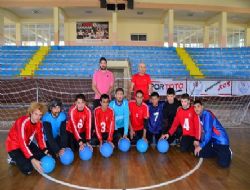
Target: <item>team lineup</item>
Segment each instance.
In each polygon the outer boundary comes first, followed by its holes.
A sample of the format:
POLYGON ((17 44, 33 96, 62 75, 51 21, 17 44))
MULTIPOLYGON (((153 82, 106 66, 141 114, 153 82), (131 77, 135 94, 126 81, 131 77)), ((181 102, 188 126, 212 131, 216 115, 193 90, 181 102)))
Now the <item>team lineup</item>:
POLYGON ((40 160, 47 155, 51 156, 55 159, 62 157, 69 147, 72 151, 81 151, 88 147, 93 152, 93 146, 99 145, 101 149, 103 144, 107 142, 114 148, 118 147, 121 139, 127 139, 132 145, 136 145, 138 141, 142 139, 149 145, 158 143, 158 141, 163 139, 170 144, 175 145, 180 148, 180 152, 192 152, 195 156, 205 158, 216 157, 219 167, 229 167, 232 158, 232 154, 229 144, 229 138, 226 131, 216 117, 210 110, 205 110, 202 100, 195 100, 192 105, 189 94, 182 94, 179 101, 175 96, 175 92, 173 88, 168 88, 166 101, 161 101, 158 93, 152 91, 151 78, 146 73, 146 66, 142 63, 139 64, 139 72, 132 77, 130 88, 126 100, 124 89, 120 88, 115 89, 114 98, 112 101, 111 96, 114 84, 114 77, 112 72, 107 70, 107 62, 103 56, 99 63, 100 69, 94 73, 93 77, 92 86, 95 96, 93 103, 93 113, 89 107, 84 94, 76 94, 74 103, 70 108, 67 115, 63 110, 63 104, 60 99, 54 98, 49 102, 47 112, 44 104, 37 102, 31 103, 26 116, 23 116, 17 119, 10 130, 6 142, 6 149, 9 157, 8 159, 9 163, 17 166, 21 172, 27 175, 31 173, 34 168, 43 174, 43 170, 40 160), (133 97, 130 97, 131 92, 134 92, 133 97), (32 141, 34 137, 36 141, 32 141))

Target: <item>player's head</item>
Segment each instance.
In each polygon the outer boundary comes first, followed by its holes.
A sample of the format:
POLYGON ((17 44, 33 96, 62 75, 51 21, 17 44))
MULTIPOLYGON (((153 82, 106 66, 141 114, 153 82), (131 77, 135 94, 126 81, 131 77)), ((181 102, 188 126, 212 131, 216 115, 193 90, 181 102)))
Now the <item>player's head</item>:
POLYGON ((136 91, 135 97, 136 103, 137 105, 141 105, 143 101, 144 95, 144 94, 141 90, 137 90, 139 91, 136 91))
POLYGON ((115 91, 115 97, 117 101, 118 102, 122 102, 122 101, 124 98, 124 92, 123 88, 117 88, 115 91))
POLYGON ((84 94, 78 94, 77 96, 76 94, 75 100, 75 104, 77 108, 78 111, 82 111, 84 108, 86 104, 86 99, 84 94))
POLYGON ((182 108, 185 109, 189 108, 190 104, 190 98, 189 94, 185 93, 181 95, 181 100, 182 108))
POLYGON ((101 70, 106 70, 107 68, 107 61, 105 57, 101 57, 99 61, 99 65, 101 70))
POLYGON ((173 104, 174 102, 175 96, 175 92, 174 88, 168 88, 167 91, 167 101, 169 104, 173 104))
POLYGON ((140 64, 139 62, 138 69, 139 73, 143 75, 144 74, 146 73, 146 67, 145 63, 141 62, 140 64))
POLYGON ((150 96, 151 101, 153 105, 153 106, 157 106, 160 99, 160 97, 158 93, 159 92, 152 92, 150 96))
POLYGON ((54 98, 50 101, 48 108, 48 111, 51 112, 52 116, 57 117, 61 111, 62 107, 62 103, 60 99, 54 98))
POLYGON ((44 104, 36 102, 32 102, 29 107, 27 112, 31 119, 32 124, 33 123, 37 123, 40 120, 42 116, 46 111, 46 106, 44 104))
POLYGON ((201 100, 195 100, 194 103, 194 108, 197 115, 200 115, 202 113, 203 109, 203 102, 202 104, 201 100))
POLYGON ((109 95, 105 94, 102 94, 100 98, 100 103, 103 110, 104 108, 104 110, 108 108, 109 102, 109 95))

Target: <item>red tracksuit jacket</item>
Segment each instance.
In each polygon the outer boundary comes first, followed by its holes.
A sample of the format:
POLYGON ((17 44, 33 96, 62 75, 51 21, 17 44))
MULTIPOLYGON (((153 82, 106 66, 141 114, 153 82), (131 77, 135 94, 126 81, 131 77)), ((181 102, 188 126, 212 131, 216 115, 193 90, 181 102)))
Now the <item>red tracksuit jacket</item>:
POLYGON ((181 125, 182 126, 183 136, 192 136, 196 138, 196 140, 199 140, 200 138, 201 129, 199 120, 199 116, 195 113, 194 108, 194 106, 190 106, 189 108, 185 110, 186 109, 180 108, 178 109, 172 125, 169 131, 169 135, 173 135, 179 125, 181 125))
POLYGON ((7 152, 9 152, 20 148, 26 158, 29 159, 33 158, 33 154, 32 153, 28 147, 34 136, 36 138, 38 145, 41 150, 45 150, 46 146, 42 129, 42 124, 40 121, 36 124, 32 124, 29 116, 22 116, 16 120, 9 132, 8 135, 6 142, 6 146, 7 152))
POLYGON ((113 137, 114 130, 115 126, 115 119, 114 112, 112 109, 108 107, 106 111, 103 111, 101 107, 97 107, 94 111, 95 122, 95 126, 96 134, 100 142, 101 139, 102 141, 102 133, 106 133, 107 131, 108 135, 109 133, 107 141, 112 141, 113 137))
POLYGON ((86 105, 83 110, 84 111, 78 111, 76 106, 72 106, 69 111, 69 119, 67 123, 66 130, 72 133, 77 141, 81 140, 81 138, 80 133, 81 133, 85 132, 87 141, 88 140, 90 140, 91 136, 91 111, 86 105))

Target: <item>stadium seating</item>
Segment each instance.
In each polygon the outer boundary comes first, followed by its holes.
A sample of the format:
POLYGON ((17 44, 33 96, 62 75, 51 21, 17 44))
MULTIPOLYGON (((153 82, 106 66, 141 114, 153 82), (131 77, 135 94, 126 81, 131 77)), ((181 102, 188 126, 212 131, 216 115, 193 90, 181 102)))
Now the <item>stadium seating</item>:
POLYGON ((19 75, 21 70, 27 62, 33 55, 38 49, 40 47, 34 46, 28 46, 30 47, 24 46, 3 46, 1 47, 0 48, 0 76, 3 77, 13 77, 19 75))
MULTIPOLYGON (((182 77, 180 78, 190 77, 189 72, 188 72, 178 56, 175 48, 132 46, 52 46, 51 50, 35 73, 36 77, 75 78, 79 77, 84 78, 90 78, 98 67, 99 58, 103 56, 107 58, 107 60, 128 60, 130 64, 132 74, 136 73, 138 69, 138 65, 142 60, 147 66, 147 73, 156 78, 171 78, 182 77)), ((250 47, 243 48, 186 48, 187 51, 206 77, 226 78, 249 78, 250 74, 250 47)), ((18 75, 21 69, 38 49, 40 47, 14 46, 4 46, 0 48, 0 77, 9 77, 18 75)))
POLYGON ((241 79, 248 78, 249 80, 250 74, 250 47, 245 47, 243 48, 186 48, 186 49, 196 63, 204 74, 207 76, 219 78, 243 78, 241 79))
POLYGON ((185 77, 189 75, 188 71, 185 70, 185 66, 183 65, 178 57, 174 48, 148 47, 117 46, 66 46, 60 47, 56 46, 51 48, 51 50, 49 54, 43 62, 42 66, 40 66, 38 71, 35 74, 39 76, 50 75, 54 76, 65 77, 92 77, 94 70, 98 68, 98 62, 100 57, 104 56, 108 60, 126 60, 130 61, 132 74, 136 73, 138 65, 142 60, 147 66, 147 72, 151 75, 157 77, 169 77, 176 76, 185 77))

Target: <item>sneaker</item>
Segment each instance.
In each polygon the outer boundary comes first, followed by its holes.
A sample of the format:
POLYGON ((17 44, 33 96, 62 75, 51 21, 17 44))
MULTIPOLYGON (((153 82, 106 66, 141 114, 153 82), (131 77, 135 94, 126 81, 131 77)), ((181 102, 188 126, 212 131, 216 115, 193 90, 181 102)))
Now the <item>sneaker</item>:
POLYGON ((229 149, 231 153, 231 161, 233 157, 233 153, 230 147, 229 149))
POLYGON ((177 144, 177 140, 175 139, 170 145, 172 146, 176 146, 177 144))
POLYGON ((11 165, 16 165, 16 163, 8 154, 7 163, 11 165))

